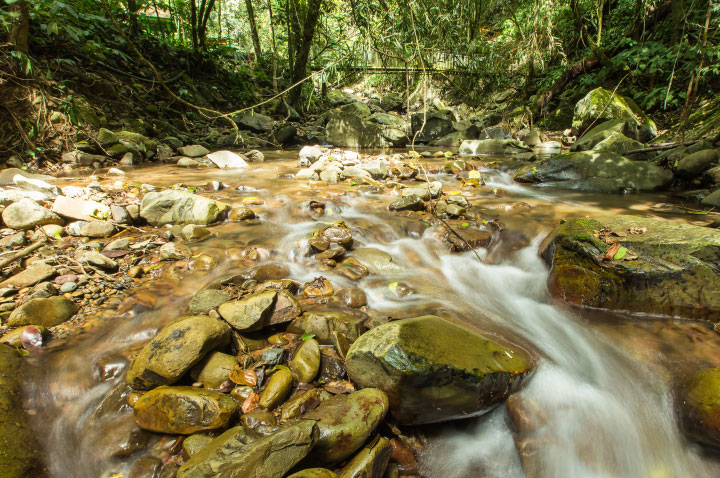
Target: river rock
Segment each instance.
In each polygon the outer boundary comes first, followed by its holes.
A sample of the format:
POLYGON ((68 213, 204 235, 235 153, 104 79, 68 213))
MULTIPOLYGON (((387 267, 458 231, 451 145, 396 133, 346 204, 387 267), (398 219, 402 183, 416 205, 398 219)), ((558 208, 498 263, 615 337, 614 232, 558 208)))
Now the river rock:
POLYGON ((132 218, 126 208, 118 205, 111 205, 111 214, 113 221, 119 224, 132 224, 132 218))
POLYGON ((205 227, 193 224, 188 224, 182 228, 181 234, 184 240, 191 242, 200 242, 206 239, 211 236, 211 232, 205 227))
POLYGON ((84 263, 104 269, 111 270, 115 270, 118 268, 118 264, 115 260, 111 259, 103 254, 95 251, 91 251, 85 253, 82 257, 81 261, 84 263))
POLYGON ((720 448, 720 369, 714 368, 709 368, 698 371, 683 379, 676 388, 675 395, 675 406, 682 432, 690 439, 712 447, 720 448))
POLYGON ((210 353, 202 360, 191 369, 190 374, 196 381, 203 383, 204 387, 214 389, 220 388, 223 382, 228 381, 230 372, 238 362, 234 356, 215 351, 210 353))
POLYGON ((58 196, 53 203, 52 211, 63 217, 80 221, 93 221, 99 219, 109 218, 111 214, 111 210, 107 205, 94 201, 64 196, 58 196))
POLYGON ((191 249, 186 245, 173 242, 169 242, 160 247, 159 251, 160 257, 164 260, 182 260, 187 259, 191 257, 192 253, 191 249))
POLYGON ((208 159, 221 169, 245 169, 249 167, 245 159, 240 155, 230 151, 223 150, 214 152, 207 155, 208 159))
POLYGON ((47 279, 52 277, 57 274, 56 268, 42 262, 33 263, 33 264, 26 269, 0 283, 0 288, 15 287, 13 288, 20 289, 34 285, 47 279))
POLYGON ((359 311, 340 309, 324 309, 307 311, 301 316, 292 321, 288 327, 289 332, 301 334, 307 333, 314 334, 318 342, 325 345, 332 344, 332 338, 333 332, 337 332, 346 336, 350 342, 354 341, 365 331, 365 327, 364 323, 367 318, 365 314, 359 311))
POLYGON ((634 138, 644 142, 657 135, 657 126, 639 107, 632 99, 600 87, 591 91, 575 105, 572 126, 583 132, 592 124, 603 120, 620 119, 635 125, 640 134, 634 138))
POLYGON ((111 235, 115 232, 115 226, 109 222, 92 220, 94 221, 78 221, 71 223, 66 226, 66 232, 71 236, 96 238, 107 237, 111 235))
POLYGON ((202 431, 225 428, 236 415, 238 408, 237 402, 228 395, 221 392, 185 386, 160 386, 142 395, 133 405, 135 422, 140 428, 158 433, 183 434, 190 434, 202 431))
MULTIPOLYGON (((644 148, 643 143, 630 138, 619 132, 612 132, 610 135, 592 147, 592 150, 599 151, 604 151, 613 153, 623 155, 627 152, 644 148)), ((637 155, 633 155, 634 160, 645 160, 649 159, 646 153, 644 156, 637 155)))
POLYGON ((571 147, 571 151, 584 151, 593 149, 596 145, 618 133, 625 135, 627 131, 627 122, 623 119, 614 119, 600 123, 582 135, 571 147))
POLYGON ((42 452, 30 426, 30 422, 23 409, 23 390, 22 375, 18 373, 22 366, 22 360, 15 349, 0 343, 0 475, 4 478, 17 478, 40 477, 44 476, 42 452))
POLYGON ((201 163, 191 158, 187 157, 182 157, 175 163, 177 167, 186 168, 196 168, 200 167, 201 163))
POLYGON ((190 301, 189 307, 192 314, 201 314, 221 305, 222 304, 229 301, 230 297, 227 292, 215 289, 205 289, 197 292, 190 301))
POLYGON ((720 232, 716 229, 631 216, 614 216, 606 218, 571 220, 555 229, 541 245, 542 256, 552 268, 548 283, 551 294, 572 304, 588 307, 622 310, 632 312, 717 321, 720 317, 720 278, 716 272, 720 263, 720 232), (615 260, 602 260, 611 246, 593 234, 606 228, 614 234, 607 237, 624 248, 615 253, 615 260))
POLYGON ((210 436, 198 433, 189 436, 183 440, 183 449, 188 456, 191 457, 195 455, 204 448, 212 442, 214 438, 210 436))
POLYGON ((12 204, 4 209, 2 213, 2 218, 5 224, 12 229, 21 230, 29 230, 41 225, 53 224, 62 225, 63 221, 58 215, 43 207, 31 199, 24 198, 19 201, 12 204))
POLYGON ((40 335, 41 340, 46 336, 47 332, 46 328, 41 325, 27 325, 15 329, 0 336, 0 343, 3 343, 15 348, 19 348, 23 346, 23 335, 40 335))
POLYGON ((12 179, 15 186, 22 190, 32 192, 37 192, 49 198, 53 198, 60 194, 60 191, 58 187, 47 182, 39 179, 27 178, 19 174, 12 179))
POLYGON ((530 148, 525 144, 517 140, 511 139, 483 139, 479 140, 466 140, 462 142, 459 148, 459 155, 494 154, 515 154, 523 152, 530 151, 530 148))
POLYGON ((382 391, 374 388, 366 388, 355 393, 334 396, 324 401, 314 410, 305 414, 303 418, 316 420, 319 431, 319 439, 312 451, 309 460, 324 464, 334 464, 342 461, 349 457, 362 446, 387 414, 388 408, 388 398, 382 391))
POLYGON ((27 191, 23 191, 15 189, 11 189, 0 191, 0 206, 7 206, 11 204, 19 201, 22 199, 29 199, 38 202, 45 201, 49 199, 45 194, 37 192, 27 191))
POLYGON ((403 197, 392 202, 388 207, 389 210, 394 211, 421 211, 425 209, 425 204, 421 197, 415 194, 411 194, 403 197))
POLYGON ((557 155, 549 159, 539 161, 521 168, 513 175, 516 181, 526 183, 543 183, 544 185, 568 189, 609 193, 615 193, 627 191, 654 191, 668 186, 673 181, 673 172, 652 163, 641 161, 632 161, 613 153, 592 151, 584 151, 557 155))
POLYGON ((383 478, 384 474, 393 451, 393 447, 389 440, 380 436, 377 440, 370 442, 369 446, 365 447, 342 468, 338 476, 340 478, 383 478))
POLYGON ((235 478, 244 477, 281 478, 307 455, 318 439, 318 428, 313 420, 300 420, 292 424, 285 426, 268 436, 252 440, 241 425, 225 432, 197 453, 178 470, 177 478, 235 478))
POLYGON ((228 219, 231 221, 242 221, 252 219, 256 217, 255 213, 249 208, 244 206, 239 206, 231 209, 230 214, 229 212, 228 219))
POLYGON ((286 367, 282 366, 278 366, 278 370, 272 374, 259 400, 258 405, 268 410, 272 410, 283 402, 288 395, 291 389, 293 378, 291 371, 286 367))
POLYGON ((295 379, 301 383, 311 383, 316 376, 320 367, 320 349, 319 344, 315 339, 311 338, 304 341, 298 349, 288 365, 292 372, 295 379))
POLYGON ((311 468, 302 470, 289 476, 288 478, 338 478, 338 475, 332 471, 324 468, 311 468))
POLYGON ((218 313, 224 319, 234 328, 241 331, 251 331, 258 330, 269 324, 268 322, 272 314, 272 310, 277 296, 277 292, 273 290, 269 290, 248 296, 240 300, 227 302, 219 306, 218 313))
POLYGON ((176 382, 193 366, 201 360, 211 350, 225 346, 230 340, 230 327, 223 321, 206 316, 190 316, 175 320, 161 329, 152 341, 146 344, 131 364, 126 377, 126 381, 133 389, 146 390, 159 385, 167 385, 176 382))
POLYGON ((244 129, 259 133, 270 133, 273 129, 273 121, 271 117, 257 113, 253 114, 243 114, 233 117, 233 119, 237 124, 240 129, 244 129))
POLYGON ((706 149, 688 155, 679 161, 677 165, 676 172, 679 176, 687 178, 692 178, 702 173, 718 161, 718 152, 713 149, 706 149))
POLYGON ((532 372, 533 362, 528 354, 517 347, 494 341, 446 319, 434 316, 424 316, 387 323, 377 327, 364 334, 351 346, 346 359, 347 374, 358 387, 377 387, 388 395, 393 416, 400 424, 415 425, 438 422, 480 415, 492 409, 513 393, 532 372))
POLYGON ((15 167, 0 170, 0 185, 9 185, 14 184, 14 178, 18 175, 31 179, 36 179, 44 181, 53 181, 57 179, 52 176, 48 175, 38 174, 31 173, 15 167))
POLYGON ((441 194, 442 188, 442 184, 438 181, 434 181, 421 185, 408 187, 401 190, 402 197, 406 197, 414 195, 419 197, 424 200, 429 200, 437 197, 441 194))
POLYGON ((411 126, 412 136, 415 136, 417 141, 427 143, 447 135, 455 131, 453 126, 454 118, 447 114, 435 111, 413 113, 411 116, 411 126))
POLYGON ((178 148, 178 153, 183 156, 191 158, 195 158, 204 156, 211 152, 208 149, 201 145, 190 145, 178 148))
MULTIPOLYGON (((366 117, 359 115, 356 112, 337 110, 330 113, 325 132, 327 141, 335 146, 355 148, 370 148, 383 146, 385 142, 382 133, 382 128, 378 125, 367 121, 366 117)), ((343 108, 357 104, 353 103, 343 108)), ((366 116, 369 116, 369 109, 366 116)))
POLYGON ((12 312, 8 319, 7 325, 12 327, 30 325, 41 325, 47 328, 55 326, 71 318, 78 310, 78 306, 70 300, 61 296, 55 297, 39 298, 28 300, 12 312))
POLYGON ((176 190, 167 190, 160 192, 151 192, 145 195, 141 205, 140 216, 156 227, 168 224, 191 224, 206 225, 220 220, 225 212, 230 209, 230 205, 187 192, 176 190))

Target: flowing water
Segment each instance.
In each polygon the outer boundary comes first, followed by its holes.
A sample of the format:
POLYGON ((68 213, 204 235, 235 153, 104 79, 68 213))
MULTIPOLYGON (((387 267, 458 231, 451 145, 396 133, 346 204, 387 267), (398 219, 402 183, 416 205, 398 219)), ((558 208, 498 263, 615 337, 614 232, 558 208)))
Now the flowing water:
MULTIPOLYGON (((230 186, 212 196, 236 205, 246 196, 261 196, 266 204, 254 208, 263 218, 259 225, 227 223, 211 228, 218 236, 192 247, 220 259, 214 271, 165 276, 132 292, 123 302, 113 301, 69 337, 55 340, 27 360, 26 388, 28 408, 33 415, 52 477, 106 477, 126 471, 132 463, 147 453, 163 457, 173 439, 138 432, 133 425, 131 409, 125 404, 124 376, 130 355, 148 341, 161 326, 182 314, 194 292, 240 267, 224 253, 231 248, 254 244, 272 251, 271 259, 288 263, 292 280, 307 281, 324 274, 338 287, 357 285, 366 292, 371 314, 398 318, 430 313, 453 315, 474 328, 509 339, 531 350, 539 358, 536 373, 518 396, 526 428, 514 434, 504 405, 479 418, 429 428, 427 443, 421 457, 422 476, 449 478, 472 477, 546 477, 569 478, 668 478, 720 476, 720 459, 687 442, 679 432, 673 414, 670 390, 674 379, 699 366, 720 366, 720 337, 703 324, 649 319, 630 319, 603 311, 579 312, 552 302, 546 291, 547 268, 537 254, 540 239, 561 219, 589 215, 628 214, 652 215, 649 205, 667 199, 652 195, 599 196, 514 185, 507 174, 494 170, 487 171, 486 186, 473 191, 469 198, 485 218, 503 221, 506 231, 495 235, 490 250, 478 250, 483 262, 471 253, 449 253, 434 229, 414 219, 386 212, 396 193, 346 185, 314 186, 277 176, 295 172, 295 160, 278 154, 245 172, 182 169, 159 165, 130 172, 128 183, 148 183, 161 187, 179 183, 198 187, 214 179, 230 186), (298 244, 323 224, 343 219, 353 230, 356 245, 389 251, 398 267, 387 273, 370 275, 357 284, 331 272, 321 272, 299 252, 298 244), (388 291, 388 283, 403 282, 416 292, 401 299, 388 291), (327 203, 325 216, 315 218, 304 204, 311 199, 327 203)), ((446 190, 460 190, 459 181, 450 175, 435 174, 446 190)))

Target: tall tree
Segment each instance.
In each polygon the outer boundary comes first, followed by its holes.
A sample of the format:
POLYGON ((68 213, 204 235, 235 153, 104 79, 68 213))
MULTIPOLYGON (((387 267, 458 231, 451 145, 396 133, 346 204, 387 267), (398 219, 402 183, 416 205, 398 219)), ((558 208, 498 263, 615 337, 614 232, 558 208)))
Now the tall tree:
POLYGON ((251 0, 245 0, 246 7, 251 33, 252 40, 255 53, 256 61, 260 60, 262 51, 258 33, 258 31, 254 13, 254 7, 251 0))
MULTIPOLYGON (((292 83, 294 84, 299 82, 305 78, 307 70, 307 64, 315 32, 315 29, 319 18, 323 0, 308 0, 305 10, 305 17, 302 23, 302 29, 294 32, 295 42, 295 52, 294 56, 295 62, 292 68, 292 83)), ((301 95, 302 87, 299 86, 291 90, 289 97, 289 102, 291 106, 298 107, 301 95)), ((296 8, 296 13, 300 8, 296 8)))

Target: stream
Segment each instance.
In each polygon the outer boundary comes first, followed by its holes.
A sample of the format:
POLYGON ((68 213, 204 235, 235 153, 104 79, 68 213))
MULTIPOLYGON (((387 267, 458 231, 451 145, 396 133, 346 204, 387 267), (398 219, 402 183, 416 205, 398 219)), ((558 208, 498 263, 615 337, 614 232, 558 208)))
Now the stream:
MULTIPOLYGON (((167 274, 106 303, 102 310, 67 337, 55 340, 26 359, 25 383, 26 399, 52 477, 108 477, 127 472, 135 461, 149 453, 160 457, 172 447, 174 438, 136 430, 124 380, 129 358, 165 324, 183 315, 194 292, 241 269, 228 251, 249 245, 271 250, 271 258, 290 267, 290 278, 305 283, 323 274, 338 288, 356 285, 366 293, 370 315, 401 318, 427 314, 453 315, 475 329, 518 343, 538 357, 537 371, 517 397, 530 427, 518 435, 510 425, 509 407, 501 406, 482 417, 428 427, 427 442, 419 460, 422 476, 430 478, 490 477, 625 478, 720 477, 720 458, 687 441, 680 433, 673 412, 671 389, 674 379, 699 366, 720 367, 720 338, 707 324, 631 317, 604 311, 579 311, 553 301, 546 292, 547 267, 537 253, 540 241, 560 220, 574 217, 631 214, 674 220, 688 219, 653 213, 651 206, 668 198, 649 194, 613 196, 514 185, 508 174, 486 167, 485 186, 472 191, 468 198, 482 216, 503 222, 505 231, 495 234, 489 250, 477 250, 482 262, 472 252, 449 253, 435 230, 413 218, 388 212, 387 205, 398 197, 396 191, 344 184, 318 186, 284 177, 297 171, 296 153, 266 153, 265 163, 254 163, 247 172, 153 166, 127 170, 126 182, 164 187, 179 183, 195 187, 217 180, 229 185, 211 197, 236 205, 249 196, 262 198, 264 205, 251 206, 262 218, 259 224, 225 222, 210 229, 217 235, 190 248, 216 257, 218 264, 212 271, 193 271, 180 275, 167 274), (342 219, 352 229, 356 247, 374 247, 390 253, 397 268, 355 282, 329 271, 318 271, 317 264, 301 254, 298 244, 317 228, 342 219), (388 284, 403 283, 415 292, 402 298, 388 292, 388 284), (314 217, 305 204, 311 200, 326 202, 325 216, 314 217)), ((461 190, 456 176, 431 172, 445 162, 435 158, 427 161, 432 179, 443 182, 443 191, 461 190)), ((68 183, 85 183, 83 178, 68 178, 68 183)))

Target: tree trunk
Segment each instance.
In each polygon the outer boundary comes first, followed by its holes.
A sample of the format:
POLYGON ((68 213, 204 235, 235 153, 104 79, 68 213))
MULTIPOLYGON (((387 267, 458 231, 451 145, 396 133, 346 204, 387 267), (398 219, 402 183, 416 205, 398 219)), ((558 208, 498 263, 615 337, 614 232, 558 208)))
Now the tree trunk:
POLYGON ((685 14, 684 11, 684 0, 671 0, 671 14, 673 27, 672 30, 672 44, 675 45, 679 43, 682 39, 682 35, 684 19, 685 14))
POLYGON ((137 18, 137 11, 138 9, 136 0, 127 0, 128 12, 128 24, 129 22, 131 36, 136 37, 139 33, 139 26, 137 18))
POLYGON ((17 12, 19 15, 11 27, 9 38, 9 42, 14 45, 17 50, 27 55, 29 51, 29 44, 28 40, 29 28, 29 3, 25 0, 19 0, 16 4, 11 6, 11 11, 17 12))
POLYGON ((254 13, 254 8, 251 0, 245 0, 249 23, 250 23, 251 34, 255 53, 256 61, 260 61, 262 52, 254 13))
MULTIPOLYGON (((214 6, 215 0, 209 0, 206 7, 200 11, 200 23, 198 29, 198 38, 200 47, 204 52, 207 46, 206 43, 206 38, 207 24, 209 20, 210 15, 214 6)), ((202 5, 206 4, 203 0, 202 5)))
POLYGON ((191 30, 192 44, 194 49, 197 50, 198 46, 198 38, 196 26, 197 24, 197 9, 195 0, 190 0, 191 12, 191 30))
MULTIPOLYGON (((307 62, 312 44, 316 25, 319 18, 321 5, 323 0, 309 0, 306 14, 303 26, 302 35, 298 40, 296 49, 295 62, 292 79, 292 83, 296 84, 305 78, 306 72, 307 62)), ((302 86, 297 86, 290 91, 289 96, 290 104, 297 109, 302 90, 302 86)))

